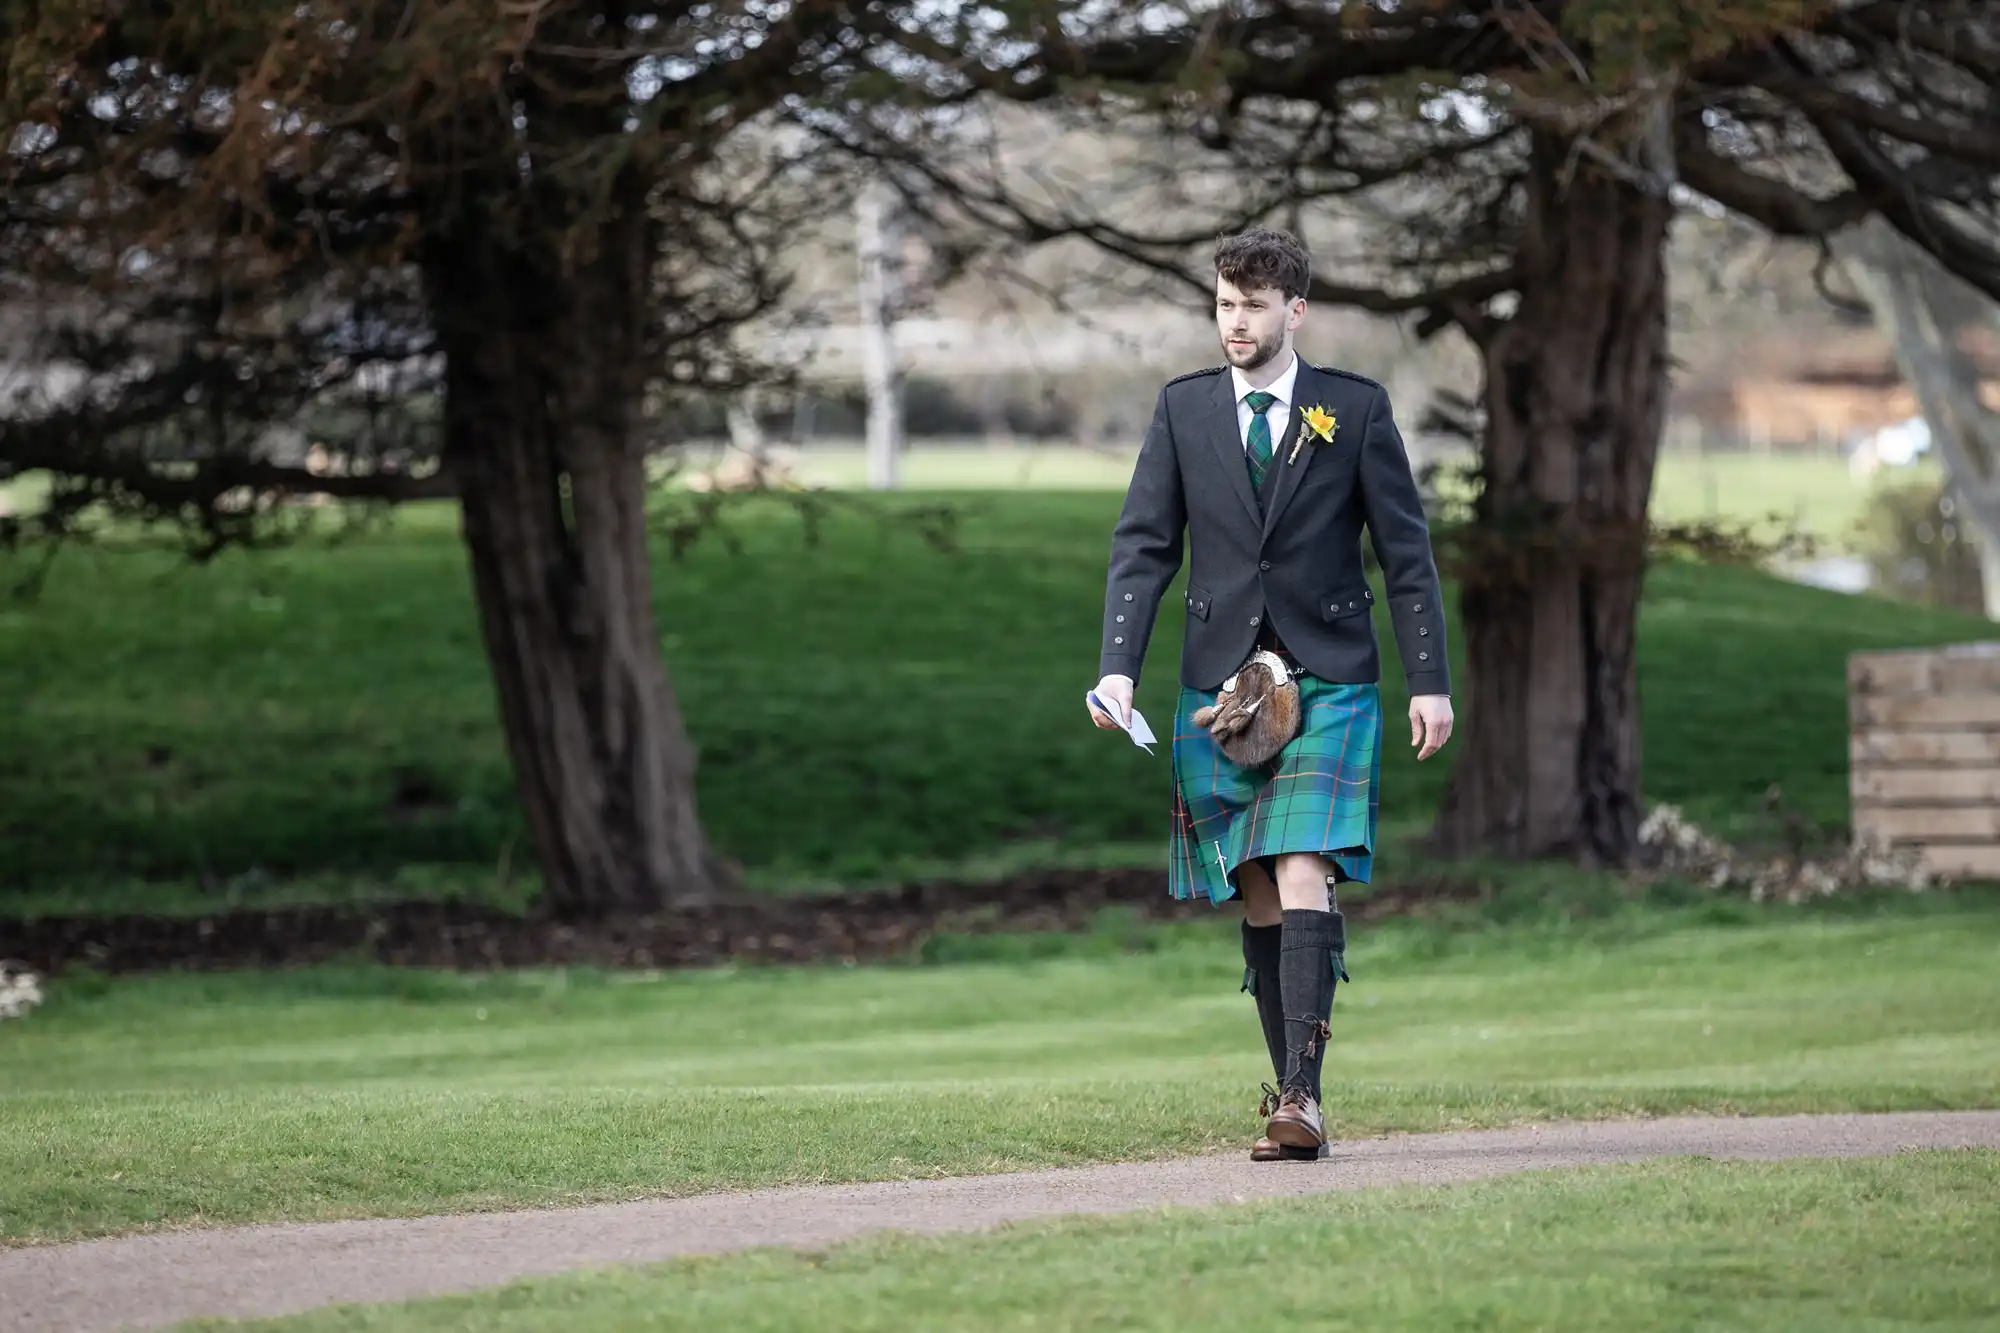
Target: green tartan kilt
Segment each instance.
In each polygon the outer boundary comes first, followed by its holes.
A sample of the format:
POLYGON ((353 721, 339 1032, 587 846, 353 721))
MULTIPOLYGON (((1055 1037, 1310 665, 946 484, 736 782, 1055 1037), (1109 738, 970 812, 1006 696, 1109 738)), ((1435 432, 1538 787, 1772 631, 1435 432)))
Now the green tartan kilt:
POLYGON ((1206 731, 1191 721, 1193 713, 1214 701, 1219 692, 1181 688, 1174 724, 1172 750, 1175 793, 1170 864, 1170 893, 1179 900, 1204 895, 1215 905, 1236 895, 1235 872, 1244 864, 1291 851, 1327 854, 1342 878, 1365 882, 1370 878, 1377 823, 1382 731, 1381 695, 1377 684, 1332 683, 1307 674, 1299 676, 1302 718, 1300 732, 1269 764, 1252 770, 1240 767, 1224 756, 1206 731))

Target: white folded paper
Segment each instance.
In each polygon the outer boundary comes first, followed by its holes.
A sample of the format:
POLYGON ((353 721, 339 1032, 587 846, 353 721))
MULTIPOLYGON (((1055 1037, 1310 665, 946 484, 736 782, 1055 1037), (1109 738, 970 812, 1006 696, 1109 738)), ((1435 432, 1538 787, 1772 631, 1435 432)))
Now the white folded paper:
MULTIPOLYGON (((1156 743, 1156 737, 1136 705, 1130 711, 1130 717, 1120 724, 1136 745, 1150 753, 1152 745, 1156 743)), ((1100 699, 1093 690, 1087 692, 1087 701, 1115 722, 1119 721, 1119 710, 1100 699)))

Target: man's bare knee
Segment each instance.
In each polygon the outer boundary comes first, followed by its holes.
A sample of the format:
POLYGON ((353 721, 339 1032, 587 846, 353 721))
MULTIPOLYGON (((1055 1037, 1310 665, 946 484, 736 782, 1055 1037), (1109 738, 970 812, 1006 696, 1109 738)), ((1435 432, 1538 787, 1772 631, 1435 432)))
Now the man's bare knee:
POLYGON ((1265 926, 1281 924, 1283 906, 1280 888, 1264 870, 1261 865, 1253 862, 1239 867, 1236 876, 1237 886, 1244 905, 1246 920, 1251 926, 1265 926))
POLYGON ((1333 863, 1325 857, 1314 853, 1290 853, 1278 857, 1277 893, 1282 910, 1327 911, 1331 906, 1328 896, 1328 879, 1336 873, 1333 863))

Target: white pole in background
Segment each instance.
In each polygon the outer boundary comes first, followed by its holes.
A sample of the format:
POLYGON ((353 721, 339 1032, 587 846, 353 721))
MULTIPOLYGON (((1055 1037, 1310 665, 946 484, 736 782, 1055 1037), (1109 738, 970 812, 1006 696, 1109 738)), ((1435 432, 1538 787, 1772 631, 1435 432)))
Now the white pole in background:
POLYGON ((893 195, 886 185, 874 182, 863 188, 857 203, 857 249, 859 260, 859 300, 862 331, 863 370, 867 401, 866 452, 867 485, 874 490, 894 490, 900 485, 900 462, 903 449, 902 378, 893 340, 893 282, 890 259, 889 218, 893 195))

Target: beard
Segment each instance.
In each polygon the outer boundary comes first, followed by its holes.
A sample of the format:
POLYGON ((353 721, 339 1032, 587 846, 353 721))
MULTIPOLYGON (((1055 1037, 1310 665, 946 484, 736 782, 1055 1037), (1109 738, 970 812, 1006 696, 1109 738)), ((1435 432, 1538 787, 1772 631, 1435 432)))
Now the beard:
POLYGON ((1249 349, 1233 348, 1226 337, 1222 339, 1222 347, 1226 360, 1238 370, 1252 371, 1268 363, 1276 357, 1283 348, 1284 336, 1282 329, 1265 339, 1257 339, 1249 349))

